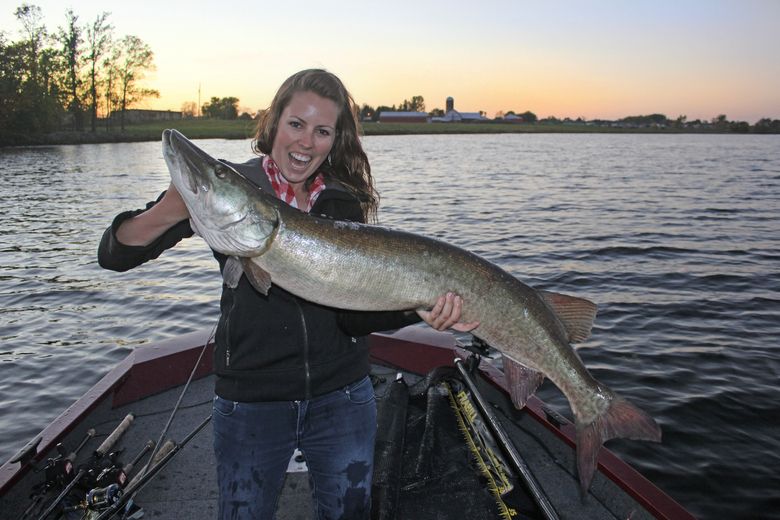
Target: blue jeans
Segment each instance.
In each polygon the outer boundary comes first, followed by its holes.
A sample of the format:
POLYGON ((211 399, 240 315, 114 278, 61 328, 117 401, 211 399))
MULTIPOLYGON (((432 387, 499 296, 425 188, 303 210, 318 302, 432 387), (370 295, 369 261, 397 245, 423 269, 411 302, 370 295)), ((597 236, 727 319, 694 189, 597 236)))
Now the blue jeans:
POLYGON ((228 401, 216 396, 212 416, 219 488, 219 519, 252 520, 273 518, 289 461, 296 447, 302 451, 308 465, 316 519, 368 519, 370 512, 370 499, 376 426, 376 403, 370 378, 366 377, 346 387, 309 400, 247 403, 228 401))

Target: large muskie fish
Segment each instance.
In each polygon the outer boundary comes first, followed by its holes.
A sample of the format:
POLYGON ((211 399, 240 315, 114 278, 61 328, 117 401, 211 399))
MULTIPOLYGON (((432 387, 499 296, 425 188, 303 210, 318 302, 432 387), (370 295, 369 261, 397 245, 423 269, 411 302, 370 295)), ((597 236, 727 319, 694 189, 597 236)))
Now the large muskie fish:
POLYGON ((472 333, 505 354, 505 372, 514 403, 520 408, 546 376, 566 395, 575 416, 577 439, 577 467, 583 493, 590 485, 601 443, 615 437, 660 441, 661 430, 651 417, 612 392, 591 376, 569 343, 582 341, 589 335, 596 306, 587 300, 534 290, 486 259, 444 242, 414 234, 373 226, 314 217, 291 207, 262 190, 226 164, 209 156, 176 130, 163 131, 163 153, 174 184, 188 208, 194 229, 213 250, 240 258, 243 271, 257 290, 266 293, 273 283, 309 301, 333 307, 360 310, 430 309, 440 295, 453 291, 463 298, 462 321, 481 323, 472 333))

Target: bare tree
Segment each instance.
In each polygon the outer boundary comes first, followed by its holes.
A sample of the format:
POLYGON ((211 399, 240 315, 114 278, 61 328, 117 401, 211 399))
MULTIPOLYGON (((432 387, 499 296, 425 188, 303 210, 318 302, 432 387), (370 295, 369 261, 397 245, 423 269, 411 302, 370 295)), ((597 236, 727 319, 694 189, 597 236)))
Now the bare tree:
POLYGON ((15 10, 15 16, 23 26, 26 37, 27 57, 28 62, 27 67, 30 75, 29 80, 36 85, 38 84, 38 65, 41 49, 47 37, 47 32, 45 27, 42 23, 42 13, 40 7, 24 3, 15 10))
POLYGON ((16 19, 23 25, 24 40, 19 45, 23 57, 21 79, 21 96, 22 104, 18 111, 25 114, 27 131, 34 134, 49 132, 59 123, 62 114, 61 99, 61 54, 49 46, 50 39, 47 29, 42 23, 42 11, 37 5, 23 4, 15 10, 16 19))
POLYGON ((128 35, 119 42, 119 58, 117 65, 119 98, 121 114, 120 119, 122 132, 125 127, 125 111, 136 102, 148 97, 159 97, 158 90, 141 88, 137 83, 144 78, 144 72, 148 70, 154 70, 153 53, 149 46, 136 36, 128 35))
POLYGON ((196 117, 198 109, 196 103, 192 101, 187 101, 182 104, 181 109, 183 117, 188 118, 192 118, 196 117))
POLYGON ((118 97, 116 93, 116 86, 118 82, 118 62, 120 58, 120 53, 119 48, 114 47, 104 60, 102 65, 103 75, 102 85, 104 89, 103 94, 105 101, 105 115, 106 129, 109 130, 113 122, 113 115, 118 105, 118 97))
POLYGON ((97 16, 95 20, 91 25, 87 27, 87 36, 88 48, 86 58, 89 68, 88 77, 89 87, 89 102, 91 125, 92 132, 96 132, 98 104, 98 78, 99 72, 98 65, 101 60, 109 50, 112 38, 113 26, 106 21, 110 13, 104 12, 97 16))
POLYGON ((65 85, 67 89, 67 98, 66 107, 72 118, 74 126, 77 130, 83 130, 83 112, 81 98, 81 85, 80 70, 82 62, 80 58, 82 39, 82 30, 78 23, 78 16, 69 8, 66 12, 66 27, 58 30, 57 39, 62 46, 62 54, 65 67, 65 85))

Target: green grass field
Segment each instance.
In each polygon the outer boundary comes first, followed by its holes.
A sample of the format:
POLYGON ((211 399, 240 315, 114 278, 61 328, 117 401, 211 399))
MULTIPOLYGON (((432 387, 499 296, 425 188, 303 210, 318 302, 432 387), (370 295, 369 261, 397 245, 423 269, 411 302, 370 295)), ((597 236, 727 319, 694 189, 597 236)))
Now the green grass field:
POLYGON ((175 128, 185 135, 192 139, 206 138, 247 139, 254 134, 255 121, 247 120, 188 119, 159 121, 131 124, 125 126, 125 135, 141 138, 148 140, 160 139, 163 130, 169 128, 175 128))
MULTIPOLYGON (((483 123, 383 123, 367 122, 362 124, 365 135, 400 135, 423 134, 478 134, 501 133, 568 133, 619 132, 621 129, 581 125, 547 124, 523 124, 487 122, 483 123)), ((127 132, 141 134, 159 134, 165 128, 173 127, 192 138, 220 137, 225 138, 242 138, 251 137, 254 132, 254 121, 237 120, 239 121, 199 120, 185 120, 139 124, 127 127, 127 132)), ((638 129, 634 132, 650 131, 647 129, 638 129)))
MULTIPOLYGON (((129 124, 125 125, 125 131, 121 132, 117 126, 108 131, 101 121, 95 134, 87 132, 58 132, 48 135, 43 142, 36 144, 67 144, 134 141, 154 141, 160 139, 162 131, 167 128, 175 128, 188 137, 194 139, 216 138, 233 139, 247 139, 253 137, 256 121, 246 120, 182 119, 129 124)), ((490 122, 478 123, 380 123, 368 122, 363 124, 364 135, 460 134, 538 133, 676 133, 681 131, 676 129, 627 129, 571 124, 523 124, 490 122)))

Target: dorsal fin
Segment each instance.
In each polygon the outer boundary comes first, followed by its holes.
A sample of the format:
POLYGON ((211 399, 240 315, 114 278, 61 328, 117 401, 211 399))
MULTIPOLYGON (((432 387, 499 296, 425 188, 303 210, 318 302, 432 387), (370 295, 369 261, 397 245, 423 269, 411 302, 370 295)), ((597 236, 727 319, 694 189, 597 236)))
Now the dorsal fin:
POLYGON ((568 334, 568 338, 571 343, 581 342, 585 340, 590 336, 591 330, 597 311, 597 305, 591 301, 581 298, 549 291, 540 291, 537 292, 550 306, 563 324, 568 334))

